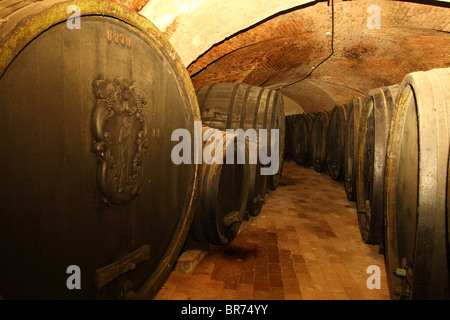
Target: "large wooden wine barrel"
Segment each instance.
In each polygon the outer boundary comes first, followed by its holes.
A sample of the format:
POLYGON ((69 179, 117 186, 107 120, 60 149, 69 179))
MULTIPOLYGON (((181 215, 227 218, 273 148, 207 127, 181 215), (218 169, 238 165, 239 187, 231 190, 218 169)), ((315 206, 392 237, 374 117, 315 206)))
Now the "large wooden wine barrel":
POLYGON ((295 114, 290 116, 291 120, 291 125, 290 140, 289 142, 292 158, 298 165, 298 156, 300 147, 299 138, 300 137, 299 128, 298 124, 300 116, 299 114, 295 114))
POLYGON ((293 125, 294 129, 293 130, 291 144, 292 142, 293 157, 294 161, 299 165, 307 166, 311 164, 311 139, 312 127, 314 118, 314 114, 297 114, 293 119, 294 124, 293 125))
POLYGON ((204 125, 222 130, 233 129, 241 129, 246 132, 250 129, 254 129, 258 135, 261 129, 267 129, 267 141, 258 141, 258 149, 267 144, 270 155, 272 151, 270 148, 272 143, 270 136, 271 129, 278 129, 278 143, 279 151, 277 156, 278 162, 277 172, 272 175, 261 175, 261 171, 259 167, 264 165, 258 159, 258 165, 254 191, 250 193, 248 205, 248 210, 251 215, 258 215, 261 208, 265 197, 266 185, 275 190, 278 184, 282 169, 281 162, 284 152, 284 116, 284 111, 282 95, 278 92, 273 90, 241 83, 219 83, 201 87, 196 89, 202 120, 204 125))
POLYGON ((131 297, 150 297, 158 290, 175 263, 192 223, 200 181, 199 166, 191 163, 177 165, 172 161, 171 152, 176 143, 171 141, 172 131, 181 128, 192 135, 195 121, 201 120, 194 90, 187 72, 174 50, 156 27, 143 17, 109 1, 90 0, 70 1, 55 0, 51 1, 0 1, 0 153, 0 295, 5 299, 111 299, 131 297), (78 279, 82 289, 77 289, 78 279))
POLYGON ((290 115, 291 122, 289 146, 290 147, 292 159, 298 164, 299 159, 300 147, 300 143, 299 120, 301 116, 300 114, 290 115))
POLYGON ((344 177, 344 150, 345 132, 345 128, 347 113, 347 105, 343 105, 341 106, 335 106, 331 112, 328 129, 327 136, 327 150, 326 154, 328 171, 331 178, 336 181, 342 181, 344 177))
POLYGON ((288 161, 293 159, 292 152, 292 145, 291 147, 293 134, 294 116, 296 115, 288 115, 290 116, 285 116, 285 146, 284 150, 285 157, 288 161))
POLYGON ((207 127, 202 127, 203 147, 202 178, 201 191, 190 234, 193 242, 197 242, 200 249, 206 243, 216 245, 225 245, 230 243, 238 233, 245 214, 249 190, 250 166, 248 162, 248 144, 240 144, 236 135, 207 127), (239 163, 238 153, 241 152, 246 161, 239 163), (231 151, 234 155, 231 160, 226 157, 231 151))
POLYGON ((327 167, 326 145, 329 122, 329 113, 325 111, 317 113, 315 118, 312 129, 312 139, 311 137, 312 145, 312 157, 314 171, 321 172, 327 167))
POLYGON ((347 120, 345 130, 344 155, 344 183, 347 199, 350 201, 356 201, 356 191, 357 167, 356 158, 358 146, 358 141, 359 125, 362 102, 362 98, 358 98, 351 99, 349 106, 347 120))
POLYGON ((315 114, 303 114, 299 122, 300 129, 301 135, 301 141, 300 154, 299 161, 303 166, 308 167, 312 165, 312 129, 315 118, 315 114))
POLYGON ((395 299, 449 299, 449 269, 448 265, 447 208, 450 124, 450 68, 410 73, 404 78, 396 99, 396 109, 393 115, 387 149, 385 180, 386 248, 386 264, 391 297, 395 299))
POLYGON ((399 84, 370 90, 364 99, 360 119, 360 128, 358 140, 357 170, 357 205, 359 228, 363 241, 370 244, 377 244, 382 245, 384 241, 383 214, 383 201, 384 173, 386 153, 386 147, 390 124, 392 110, 394 109, 395 99, 399 86, 399 84))

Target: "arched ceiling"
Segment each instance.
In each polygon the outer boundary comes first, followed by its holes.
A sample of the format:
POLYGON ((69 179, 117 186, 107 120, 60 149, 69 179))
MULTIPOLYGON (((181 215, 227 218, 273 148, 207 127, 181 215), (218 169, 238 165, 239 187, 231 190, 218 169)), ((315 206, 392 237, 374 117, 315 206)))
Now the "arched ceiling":
POLYGON ((239 0, 150 0, 140 12, 157 26, 160 30, 166 34, 186 65, 190 64, 202 54, 214 45, 227 38, 279 12, 313 2, 313 0, 286 0, 280 1, 258 0, 245 1, 239 0))
POLYGON ((334 105, 347 103, 353 96, 363 96, 369 89, 399 83, 408 72, 450 66, 450 11, 448 6, 426 4, 414 2, 386 0, 331 1, 285 0, 276 1, 260 0, 245 1, 235 0, 152 0, 148 2, 136 0, 114 0, 122 3, 146 16, 167 36, 187 67, 195 87, 218 82, 241 82, 280 89, 282 93, 301 105, 306 112, 313 112, 323 109, 331 109, 334 105), (369 7, 379 10, 380 28, 370 28, 376 21, 377 10, 368 12, 369 7))

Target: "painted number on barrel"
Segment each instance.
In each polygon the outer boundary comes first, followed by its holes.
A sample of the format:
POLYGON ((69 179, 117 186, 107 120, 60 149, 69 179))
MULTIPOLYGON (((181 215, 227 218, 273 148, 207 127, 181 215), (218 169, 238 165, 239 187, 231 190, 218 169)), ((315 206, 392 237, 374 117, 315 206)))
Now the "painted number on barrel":
POLYGON ((117 44, 120 44, 129 48, 131 47, 131 41, 129 36, 110 29, 107 29, 107 39, 109 43, 113 42, 117 44))

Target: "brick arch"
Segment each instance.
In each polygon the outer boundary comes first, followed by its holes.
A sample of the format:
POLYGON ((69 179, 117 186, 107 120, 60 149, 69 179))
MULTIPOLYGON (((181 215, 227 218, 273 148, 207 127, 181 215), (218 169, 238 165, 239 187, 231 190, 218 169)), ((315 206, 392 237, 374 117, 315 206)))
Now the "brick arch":
POLYGON ((285 0, 281 1, 265 0, 253 0, 249 1, 235 0, 218 1, 214 0, 150 0, 139 12, 151 21, 168 37, 184 63, 188 66, 211 47, 233 35, 253 26, 261 21, 281 12, 315 2, 314 0, 285 0))
MULTIPOLYGON (((289 0, 280 1, 256 0, 249 1, 233 0, 222 1, 208 0, 112 0, 121 3, 149 18, 167 36, 187 67, 195 87, 217 82, 243 82, 251 84, 278 88, 309 76, 306 80, 284 88, 282 92, 302 105, 309 99, 311 88, 315 88, 318 96, 324 95, 323 105, 316 108, 330 108, 335 103, 340 103, 358 95, 362 95, 370 89, 400 82, 407 72, 450 66, 449 38, 450 24, 448 17, 448 8, 411 1, 366 0, 350 1, 334 0, 334 54, 324 62, 331 52, 331 1, 289 0), (366 11, 371 5, 380 8, 381 29, 369 29, 366 24, 371 14, 366 11), (331 103, 330 92, 333 98, 331 103)), ((304 110, 313 108, 310 103, 304 110)))

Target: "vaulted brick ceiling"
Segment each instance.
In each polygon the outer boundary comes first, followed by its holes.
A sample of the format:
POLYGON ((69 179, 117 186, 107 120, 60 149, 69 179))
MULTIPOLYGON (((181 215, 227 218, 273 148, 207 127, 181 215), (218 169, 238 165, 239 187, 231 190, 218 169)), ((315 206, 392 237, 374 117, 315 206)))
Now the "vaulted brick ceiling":
MULTIPOLYGON (((196 17, 196 11, 207 5, 213 6, 215 0, 185 0, 189 10, 180 11, 161 29, 184 59, 195 87, 218 82, 240 82, 275 88, 301 105, 307 113, 325 109, 331 109, 334 105, 347 103, 353 96, 363 96, 369 89, 399 83, 408 72, 450 66, 450 9, 442 2, 432 5, 413 2, 377 0, 341 1, 303 1, 303 6, 293 6, 291 2, 286 0, 285 7, 272 8, 264 13, 262 21, 255 22, 253 15, 243 30, 234 31, 230 26, 246 24, 230 10, 230 16, 224 15, 223 8, 216 13, 209 7, 210 19, 214 20, 216 14, 222 21, 226 17, 227 24, 220 28, 200 14, 196 17), (219 37, 205 37, 203 45, 191 46, 189 41, 202 32, 206 35, 211 34, 219 37), (373 29, 377 12, 367 10, 371 7, 379 10, 380 28, 373 29), (188 14, 192 22, 186 24, 188 14)), ((152 19, 167 17, 167 12, 155 13, 157 0, 151 0, 146 7, 152 5, 152 19)), ((125 0, 121 2, 138 11, 142 8, 145 1, 125 0)), ((232 7, 235 0, 222 1, 232 7)), ((182 4, 183 0, 172 0, 174 4, 182 4)), ((261 8, 264 0, 258 0, 261 8)))
POLYGON ((306 112, 332 108, 334 103, 328 101, 321 105, 317 98, 317 94, 326 98, 331 95, 337 105, 345 103, 353 96, 358 96, 372 88, 399 83, 407 72, 450 66, 450 41, 449 9, 435 6, 395 1, 369 1, 336 2, 334 8, 334 34, 333 45, 334 53, 329 57, 332 51, 332 7, 323 2, 277 16, 214 47, 188 67, 196 86, 222 81, 243 82, 257 85, 279 87, 303 79, 312 71, 314 72, 303 81, 285 88, 282 92, 300 103, 306 112), (380 9, 380 29, 369 29, 366 22, 371 15, 365 10, 372 5, 377 5, 380 9), (328 57, 322 65, 318 64, 328 57))

